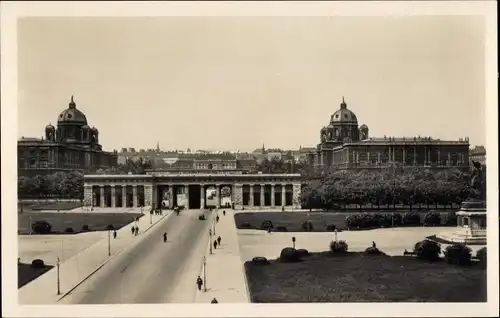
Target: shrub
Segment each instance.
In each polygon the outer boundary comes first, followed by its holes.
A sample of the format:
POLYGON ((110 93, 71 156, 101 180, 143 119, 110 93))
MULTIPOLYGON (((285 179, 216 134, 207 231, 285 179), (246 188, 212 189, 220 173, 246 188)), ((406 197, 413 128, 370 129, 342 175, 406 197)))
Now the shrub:
POLYGON ((82 231, 85 231, 83 232, 88 231, 90 230, 90 229, 88 225, 84 224, 82 227, 82 231))
POLYGON ((50 233, 52 228, 51 224, 46 221, 42 220, 43 221, 36 221, 32 223, 32 231, 37 234, 48 234, 50 233))
POLYGON ((374 246, 370 247, 365 250, 365 254, 376 255, 384 255, 384 253, 380 251, 377 247, 372 247, 374 246))
POLYGON ((399 213, 395 213, 390 216, 394 219, 392 220, 391 218, 391 225, 392 223, 393 221, 394 226, 400 226, 402 223, 402 219, 403 221, 402 215, 399 213))
POLYGON ((269 263, 270 262, 266 259, 268 258, 262 257, 254 257, 251 262, 252 262, 253 265, 268 265, 269 263))
POLYGON ((298 262, 300 259, 299 254, 298 254, 296 249, 291 247, 287 247, 283 249, 282 248, 280 255, 279 260, 283 262, 298 262))
POLYGON ((65 229, 65 233, 74 233, 74 231, 72 227, 69 227, 65 229))
POLYGON ((111 224, 107 226, 106 229, 106 230, 110 231, 115 229, 113 225, 111 224))
POLYGON ((268 230, 270 226, 273 230, 274 227, 272 222, 268 220, 266 220, 262 222, 260 228, 262 230, 268 230))
POLYGON ((44 261, 40 259, 36 259, 32 261, 31 266, 33 268, 37 269, 41 269, 45 267, 44 261))
POLYGON ((313 227, 312 222, 308 221, 304 221, 301 226, 304 231, 312 231, 313 229, 313 227))
POLYGON ((424 224, 427 225, 435 226, 436 225, 440 225, 441 223, 441 217, 440 213, 434 211, 430 211, 426 213, 424 219, 424 224))
POLYGON ((444 253, 445 254, 445 258, 449 264, 462 265, 467 265, 471 263, 471 249, 465 245, 463 244, 453 244, 455 245, 447 246, 444 253))
POLYGON ((380 227, 384 228, 391 227, 392 225, 392 217, 389 215, 384 215, 380 217, 379 217, 377 222, 380 227))
POLYGON ((243 222, 240 227, 243 228, 247 229, 252 227, 250 223, 246 222, 243 222))
POLYGON ((405 225, 420 225, 421 223, 421 219, 419 214, 415 212, 408 212, 403 215, 402 222, 405 225))
POLYGON ((348 245, 346 242, 346 241, 341 240, 339 241, 331 241, 330 244, 330 251, 336 253, 346 253, 348 250, 348 245))
POLYGON ((297 253, 299 258, 301 258, 309 256, 309 254, 308 250, 304 249, 296 249, 296 253, 297 253))
POLYGON ((335 231, 336 227, 334 224, 328 224, 326 227, 326 231, 335 231))
POLYGON ((452 211, 454 212, 447 212, 449 213, 445 216, 444 221, 445 225, 452 226, 457 226, 457 217, 456 212, 452 211))
POLYGON ((439 259, 439 255, 441 252, 441 247, 439 243, 429 240, 423 240, 425 241, 418 242, 415 244, 414 251, 416 254, 417 258, 424 260, 433 261, 435 261, 439 259))
POLYGON ((276 232, 288 232, 288 230, 286 226, 278 226, 273 230, 276 232))
POLYGON ((479 259, 481 265, 486 266, 487 262, 487 247, 484 247, 480 249, 476 252, 476 258, 479 259))

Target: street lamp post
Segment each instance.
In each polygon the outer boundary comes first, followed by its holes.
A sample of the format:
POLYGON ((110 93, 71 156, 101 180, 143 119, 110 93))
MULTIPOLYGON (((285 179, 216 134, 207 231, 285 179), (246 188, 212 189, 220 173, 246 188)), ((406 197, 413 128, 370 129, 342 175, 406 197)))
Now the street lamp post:
POLYGON ((111 240, 110 241, 111 233, 109 229, 108 232, 108 256, 111 256, 111 248, 110 244, 111 240))
POLYGON ((213 230, 209 229, 209 234, 210 242, 209 247, 210 245, 210 254, 212 254, 212 231, 213 230))
POLYGON ((58 295, 62 294, 60 292, 60 260, 58 256, 56 263, 57 271, 57 295, 58 295))
POLYGON ((204 255, 203 264, 203 276, 204 292, 206 292, 207 291, 206 286, 206 258, 204 255))
POLYGON ((337 234, 338 232, 336 228, 334 231, 335 239, 336 243, 337 241, 337 237, 338 239, 337 234))
POLYGON ((32 218, 33 217, 29 216, 29 232, 30 230, 29 234, 32 235, 32 218))

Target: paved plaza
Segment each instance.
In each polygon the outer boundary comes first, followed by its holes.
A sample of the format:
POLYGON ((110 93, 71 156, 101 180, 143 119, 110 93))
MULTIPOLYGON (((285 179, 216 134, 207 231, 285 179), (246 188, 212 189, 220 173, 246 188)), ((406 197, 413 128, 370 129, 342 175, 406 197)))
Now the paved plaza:
MULTIPOLYGON (((292 237, 296 237, 296 248, 302 248, 306 249, 310 252, 328 251, 330 242, 336 238, 334 232, 297 232, 281 233, 277 232, 269 233, 259 230, 238 230, 238 235, 242 261, 246 261, 250 260, 254 257, 261 256, 271 259, 276 259, 283 248, 292 246, 292 237)), ((379 229, 359 231, 345 231, 337 233, 338 240, 345 240, 348 244, 349 251, 357 252, 362 251, 371 246, 374 241, 379 249, 388 255, 403 255, 404 250, 413 251, 414 244, 430 235, 456 232, 456 228, 442 227, 416 227, 414 228, 399 228, 379 229)), ((470 246, 474 256, 476 251, 484 246, 470 246)), ((447 245, 441 244, 443 250, 447 245)))

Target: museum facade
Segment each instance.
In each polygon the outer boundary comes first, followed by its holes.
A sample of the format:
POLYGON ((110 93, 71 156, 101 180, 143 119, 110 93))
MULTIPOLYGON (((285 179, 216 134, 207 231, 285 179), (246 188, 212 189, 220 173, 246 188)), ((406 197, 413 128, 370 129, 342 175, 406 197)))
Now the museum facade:
POLYGON ((89 126, 85 115, 77 108, 72 95, 68 108, 59 114, 57 121, 57 128, 50 124, 45 129, 45 138, 29 138, 23 137, 18 140, 18 176, 32 176, 42 174, 48 174, 60 171, 91 170, 95 170, 101 168, 106 168, 117 165, 117 152, 104 152, 99 141, 99 132, 97 128, 89 126))
POLYGON ((465 138, 452 141, 447 141, 425 137, 393 137, 373 138, 369 136, 369 129, 367 125, 358 126, 358 120, 355 114, 348 108, 343 98, 339 109, 331 115, 329 124, 320 129, 320 142, 314 151, 308 154, 308 162, 318 167, 332 167, 340 169, 378 169, 392 166, 409 167, 447 168, 469 169, 469 139, 465 138))
POLYGON ((236 209, 242 209, 282 207, 296 209, 300 209, 300 197, 302 186, 302 179, 300 174, 269 174, 217 173, 213 174, 205 173, 170 173, 152 172, 145 175, 84 175, 84 205, 88 207, 113 208, 130 208, 134 207, 163 208, 183 207, 187 209, 197 209, 209 207, 217 207, 232 206, 236 209))

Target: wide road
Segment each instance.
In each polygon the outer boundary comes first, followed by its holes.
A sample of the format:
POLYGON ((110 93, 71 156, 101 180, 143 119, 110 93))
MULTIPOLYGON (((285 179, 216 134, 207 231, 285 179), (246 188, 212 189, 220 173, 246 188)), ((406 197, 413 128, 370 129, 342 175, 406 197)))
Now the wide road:
POLYGON ((141 240, 120 253, 70 294, 57 303, 62 304, 126 304, 177 303, 191 303, 195 301, 197 287, 196 279, 202 269, 203 257, 206 253, 208 245, 208 234, 212 219, 210 212, 206 212, 208 219, 204 221, 198 220, 199 210, 188 210, 181 212, 179 216, 171 215, 145 233, 141 240), (164 244, 162 234, 168 232, 168 242, 164 244))

